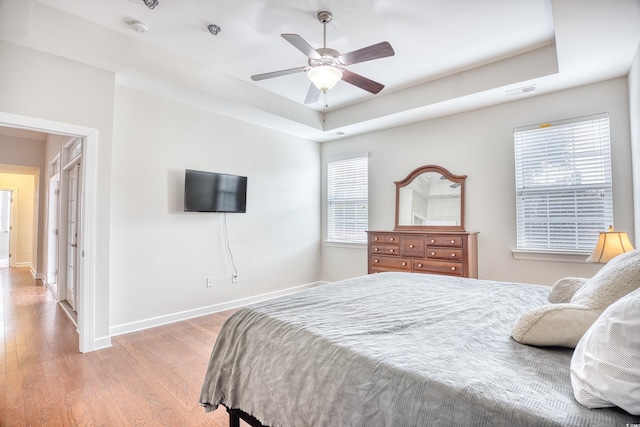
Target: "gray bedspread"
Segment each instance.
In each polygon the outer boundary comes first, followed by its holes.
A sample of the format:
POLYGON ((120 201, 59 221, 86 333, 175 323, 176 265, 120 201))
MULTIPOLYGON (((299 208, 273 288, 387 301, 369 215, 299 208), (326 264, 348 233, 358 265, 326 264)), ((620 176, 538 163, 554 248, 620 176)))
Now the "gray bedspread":
POLYGON ((266 425, 299 427, 308 426, 399 426, 621 426, 640 420, 618 409, 590 410, 575 402, 570 382, 569 370, 572 350, 556 348, 537 348, 519 344, 510 338, 511 326, 523 312, 547 302, 548 287, 406 273, 381 273, 333 283, 241 309, 228 319, 219 335, 213 350, 199 401, 209 411, 221 404, 245 411, 266 425))

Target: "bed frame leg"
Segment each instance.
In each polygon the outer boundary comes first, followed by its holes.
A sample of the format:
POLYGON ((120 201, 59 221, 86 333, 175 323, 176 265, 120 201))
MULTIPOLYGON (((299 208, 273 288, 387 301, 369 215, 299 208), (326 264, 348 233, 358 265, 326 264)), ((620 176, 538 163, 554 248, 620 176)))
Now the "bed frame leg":
POLYGON ((229 427, 240 427, 240 419, 237 414, 233 413, 230 410, 229 413, 229 427))

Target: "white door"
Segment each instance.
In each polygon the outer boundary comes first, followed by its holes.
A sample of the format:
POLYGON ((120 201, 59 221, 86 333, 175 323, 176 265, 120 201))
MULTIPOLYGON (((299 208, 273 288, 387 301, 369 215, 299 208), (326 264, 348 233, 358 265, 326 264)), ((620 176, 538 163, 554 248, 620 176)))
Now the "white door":
POLYGON ((6 190, 0 190, 0 268, 10 266, 10 248, 11 214, 12 191, 6 190))
POLYGON ((47 279, 50 289, 57 291, 58 276, 59 248, 59 219, 58 219, 60 191, 59 188, 60 184, 59 174, 50 179, 49 185, 48 222, 48 246, 47 279))
POLYGON ((78 262, 77 261, 78 252, 77 248, 78 236, 78 210, 79 206, 78 202, 80 165, 78 164, 68 171, 68 197, 67 254, 67 301, 73 310, 76 310, 77 291, 76 287, 77 269, 78 262))

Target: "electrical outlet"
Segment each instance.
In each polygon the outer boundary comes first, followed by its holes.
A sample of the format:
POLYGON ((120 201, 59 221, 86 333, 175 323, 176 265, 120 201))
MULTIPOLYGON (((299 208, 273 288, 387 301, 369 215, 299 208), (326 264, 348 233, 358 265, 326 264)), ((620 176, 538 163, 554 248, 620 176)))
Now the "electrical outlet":
POLYGON ((206 286, 209 287, 213 287, 213 277, 207 277, 206 280, 206 286))
POLYGON ((232 283, 236 283, 238 282, 238 278, 237 274, 232 274, 232 283))

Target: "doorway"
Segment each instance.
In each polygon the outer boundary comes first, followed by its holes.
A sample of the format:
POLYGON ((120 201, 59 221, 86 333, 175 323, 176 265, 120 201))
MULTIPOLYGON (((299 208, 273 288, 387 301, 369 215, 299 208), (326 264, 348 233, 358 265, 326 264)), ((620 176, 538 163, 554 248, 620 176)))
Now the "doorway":
POLYGON ((12 210, 13 190, 0 190, 0 268, 10 267, 11 249, 11 216, 12 210))
MULTIPOLYGON (((108 284, 97 272, 98 257, 97 252, 106 250, 103 244, 97 240, 98 194, 98 133, 97 129, 68 124, 30 117, 0 112, 0 126, 30 130, 60 135, 74 135, 84 140, 85 146, 83 153, 82 175, 84 183, 80 186, 79 213, 81 215, 82 233, 79 245, 79 261, 76 267, 77 311, 77 326, 79 337, 79 350, 84 353, 111 346, 111 339, 108 333, 108 284)), ((103 268, 107 261, 101 260, 103 268)))

